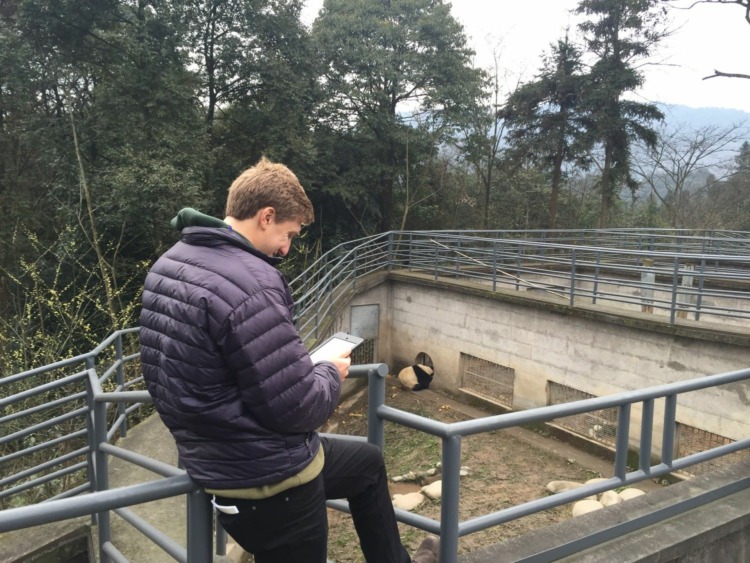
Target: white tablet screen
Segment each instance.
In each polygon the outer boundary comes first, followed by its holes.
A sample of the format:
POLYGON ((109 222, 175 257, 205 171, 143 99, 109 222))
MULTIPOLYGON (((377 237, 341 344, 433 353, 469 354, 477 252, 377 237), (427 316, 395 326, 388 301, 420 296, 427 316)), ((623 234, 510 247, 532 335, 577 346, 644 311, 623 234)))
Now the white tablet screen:
POLYGON ((359 342, 353 342, 333 337, 319 348, 314 351, 311 356, 313 363, 339 356, 356 347, 359 342))

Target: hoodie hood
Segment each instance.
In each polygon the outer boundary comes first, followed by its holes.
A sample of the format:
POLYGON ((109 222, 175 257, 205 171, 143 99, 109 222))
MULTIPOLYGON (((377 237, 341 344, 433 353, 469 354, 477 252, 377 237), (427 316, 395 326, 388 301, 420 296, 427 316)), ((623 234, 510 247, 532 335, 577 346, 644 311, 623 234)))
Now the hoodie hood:
POLYGON ((190 207, 186 207, 179 211, 177 215, 171 220, 170 225, 177 230, 180 231, 187 227, 192 227, 229 228, 229 225, 223 221, 214 217, 204 214, 190 207))

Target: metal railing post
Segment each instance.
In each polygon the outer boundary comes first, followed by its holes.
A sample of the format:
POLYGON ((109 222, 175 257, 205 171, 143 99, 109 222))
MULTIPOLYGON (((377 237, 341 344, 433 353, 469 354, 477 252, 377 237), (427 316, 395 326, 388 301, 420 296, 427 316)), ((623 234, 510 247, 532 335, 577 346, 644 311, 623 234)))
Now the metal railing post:
POLYGON ((208 494, 201 489, 187 494, 187 563, 203 563, 213 561, 212 552, 213 548, 212 539, 212 509, 208 494))
POLYGON ((674 324, 676 315, 678 285, 679 263, 679 257, 675 255, 674 262, 673 273, 672 290, 670 310, 670 324, 674 324))
MULTIPOLYGON (((95 408, 94 391, 90 377, 86 377, 86 384, 87 405, 86 426, 87 432, 86 436, 88 448, 87 459, 87 465, 88 479, 92 491, 98 490, 98 484, 96 462, 97 453, 95 429, 95 408)), ((97 515, 93 512, 91 515, 92 524, 97 525, 97 515)))
MULTIPOLYGON (((96 492, 107 491, 109 486, 108 479, 108 458, 106 452, 101 449, 100 445, 107 442, 106 402, 96 400, 96 390, 94 390, 94 440, 96 475, 96 492)), ((105 550, 105 544, 111 543, 111 535, 110 514, 108 510, 97 513, 99 545, 99 554, 101 563, 107 563, 111 560, 105 550)), ((96 378, 95 372, 92 377, 96 378)))
POLYGON ((380 448, 381 452, 384 451, 384 422, 381 418, 377 416, 377 411, 380 406, 385 404, 385 378, 389 370, 387 364, 379 364, 376 369, 371 369, 368 374, 368 387, 367 440, 380 448))
POLYGON ((442 448, 442 481, 440 537, 440 563, 457 563, 459 528, 460 473, 461 443, 461 436, 452 435, 443 439, 442 448))
POLYGON ((700 264, 700 271, 698 281, 698 290, 696 300, 695 320, 697 321, 700 320, 700 311, 702 302, 702 298, 704 287, 704 283, 706 266, 706 262, 705 258, 702 258, 700 264))
MULTIPOLYGON (((119 331, 115 341, 115 351, 116 353, 115 360, 117 362, 116 375, 117 390, 125 390, 124 369, 122 361, 123 355, 122 333, 119 331)), ((122 422, 120 426, 120 436, 124 438, 127 437, 127 427, 126 404, 123 402, 118 402, 117 409, 118 419, 122 416, 122 422)))
POLYGON ((675 394, 665 396, 664 418, 661 457, 662 463, 671 467, 674 457, 674 449, 676 426, 676 417, 677 395, 675 394))
POLYGON ((493 257, 492 280, 492 291, 495 292, 497 288, 497 241, 493 241, 493 257))
POLYGON ((391 272, 393 268, 394 256, 394 250, 393 233, 392 231, 388 233, 387 254, 387 258, 388 262, 387 271, 391 272))
POLYGON ((214 513, 214 519, 216 542, 216 547, 215 554, 221 556, 226 556, 226 550, 228 535, 227 533, 214 513))
POLYGON ((639 448, 639 469, 646 474, 650 474, 651 468, 652 434, 653 430, 654 399, 643 400, 641 427, 640 443, 639 448))
POLYGON ((629 440, 629 430, 631 403, 620 405, 618 412, 618 420, 616 438, 615 467, 614 470, 615 476, 621 480, 624 480, 627 473, 627 460, 629 440))
POLYGON ((601 250, 597 250, 596 253, 595 267, 594 276, 594 281, 592 291, 592 304, 596 304, 599 280, 600 270, 601 254, 601 250))
POLYGON ((574 306, 574 299, 576 283, 576 251, 577 250, 573 249, 571 259, 571 272, 570 291, 569 300, 570 306, 574 306))

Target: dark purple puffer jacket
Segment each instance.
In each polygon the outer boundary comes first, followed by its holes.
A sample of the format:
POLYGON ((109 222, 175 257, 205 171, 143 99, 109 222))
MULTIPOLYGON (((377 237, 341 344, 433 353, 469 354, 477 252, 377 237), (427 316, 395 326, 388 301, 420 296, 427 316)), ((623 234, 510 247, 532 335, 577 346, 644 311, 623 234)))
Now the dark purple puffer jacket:
POLYGON ((216 489, 245 488, 274 483, 296 474, 311 462, 320 445, 316 430, 334 411, 340 394, 340 379, 334 364, 325 361, 314 365, 292 322, 293 299, 283 275, 273 266, 275 259, 261 254, 234 232, 225 228, 188 227, 182 230, 182 238, 155 263, 147 277, 144 288, 140 338, 143 373, 156 408, 177 442, 179 455, 189 475, 202 486, 216 489))

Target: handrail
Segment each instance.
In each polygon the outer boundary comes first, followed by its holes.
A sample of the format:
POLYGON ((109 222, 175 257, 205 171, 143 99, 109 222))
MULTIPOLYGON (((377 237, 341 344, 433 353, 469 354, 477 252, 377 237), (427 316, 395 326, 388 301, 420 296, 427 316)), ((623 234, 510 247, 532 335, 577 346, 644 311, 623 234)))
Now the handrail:
MULTIPOLYGON (((750 440, 742 440, 677 459, 671 457, 674 434, 676 396, 681 393, 750 379, 750 369, 610 396, 449 424, 394 409, 385 405, 384 376, 389 372, 385 363, 351 367, 350 377, 368 377, 368 440, 382 448, 385 420, 438 436, 443 440, 444 493, 440 522, 415 514, 397 511, 399 521, 443 536, 441 563, 456 561, 458 537, 549 507, 667 473, 750 447, 750 440), (619 409, 613 479, 461 522, 458 518, 458 481, 462 436, 603 409, 619 409), (626 463, 631 404, 643 403, 641 449, 650 451, 653 422, 653 400, 666 400, 661 462, 652 465, 648 455, 641 455, 640 467, 629 472, 626 463)), ((670 315, 661 319, 674 325, 677 312, 688 311, 698 322, 701 314, 746 321, 750 316, 750 306, 742 307, 750 292, 745 291, 750 267, 750 238, 747 233, 725 232, 706 237, 685 231, 640 231, 616 229, 605 231, 472 231, 390 232, 343 243, 325 254, 292 283, 299 306, 298 320, 304 340, 320 337, 319 331, 368 274, 404 269, 446 279, 462 278, 496 291, 499 285, 519 291, 524 287, 565 285, 564 292, 554 291, 573 307, 583 299, 633 306, 643 304, 643 298, 619 295, 603 286, 616 283, 627 289, 654 290, 650 303, 670 315), (647 257, 655 262, 648 270, 656 275, 654 283, 638 279, 647 257), (694 277, 699 286, 682 287, 682 276, 694 277), (738 299, 740 306, 724 306, 719 299, 738 299), (700 302, 704 295, 714 303, 700 302)), ((126 390, 139 380, 123 381, 123 366, 139 358, 139 353, 123 354, 122 338, 140 330, 136 327, 114 332, 90 352, 0 379, 0 387, 70 366, 80 366, 85 370, 0 399, 0 409, 66 384, 84 380, 88 391, 70 396, 77 400, 87 396, 87 408, 53 418, 54 422, 85 415, 87 427, 2 457, 6 462, 75 439, 88 438, 88 446, 4 478, 0 483, 15 483, 42 469, 49 469, 85 454, 89 461, 53 472, 42 480, 87 467, 89 482, 42 504, 0 511, 0 532, 96 512, 100 531, 100 557, 122 558, 108 536, 109 512, 140 502, 188 493, 197 546, 189 544, 185 553, 163 542, 161 547, 188 560, 206 552, 204 531, 211 528, 210 513, 205 496, 182 471, 107 443, 118 432, 125 436, 128 413, 151 400, 148 392, 126 390), (167 477, 114 491, 108 489, 107 456, 115 455, 167 477), (112 363, 101 368, 103 376, 97 376, 96 360, 114 345, 112 363), (107 407, 119 409, 113 425, 107 429, 107 407), (90 490, 90 494, 73 498, 61 497, 90 490), (115 383, 106 382, 113 373, 118 377, 115 383)), ((0 418, 0 422, 16 421, 49 408, 65 406, 72 398, 62 398, 0 418)), ((25 436, 49 424, 45 422, 0 437, 0 444, 25 436)), ((329 501, 329 506, 348 511, 345 501, 329 501)), ((146 533, 160 542, 160 533, 151 531, 146 533)), ((13 489, 33 486, 30 481, 13 489)))

